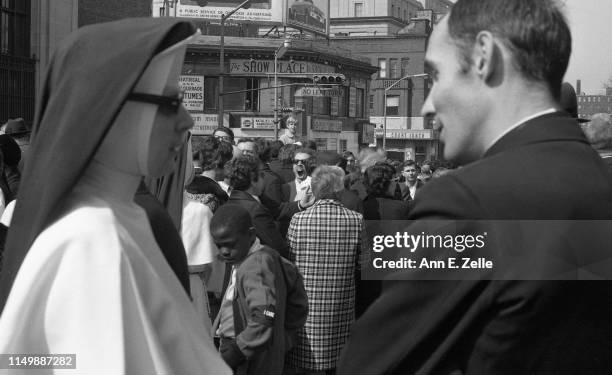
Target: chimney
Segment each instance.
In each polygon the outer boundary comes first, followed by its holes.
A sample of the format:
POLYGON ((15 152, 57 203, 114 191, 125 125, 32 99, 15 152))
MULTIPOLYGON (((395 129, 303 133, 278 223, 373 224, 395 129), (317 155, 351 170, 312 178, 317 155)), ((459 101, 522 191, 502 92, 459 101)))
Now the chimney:
POLYGON ((581 95, 582 94, 581 87, 581 81, 582 80, 578 79, 576 85, 576 91, 577 95, 581 95))

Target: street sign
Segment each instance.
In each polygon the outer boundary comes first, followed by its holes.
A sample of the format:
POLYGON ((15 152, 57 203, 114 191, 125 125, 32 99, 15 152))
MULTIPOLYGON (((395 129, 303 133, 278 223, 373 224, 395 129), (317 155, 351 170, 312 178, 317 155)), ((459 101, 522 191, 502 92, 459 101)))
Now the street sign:
POLYGON ((295 96, 310 97, 342 97, 343 91, 341 87, 327 89, 323 89, 318 87, 304 87, 296 90, 295 96))

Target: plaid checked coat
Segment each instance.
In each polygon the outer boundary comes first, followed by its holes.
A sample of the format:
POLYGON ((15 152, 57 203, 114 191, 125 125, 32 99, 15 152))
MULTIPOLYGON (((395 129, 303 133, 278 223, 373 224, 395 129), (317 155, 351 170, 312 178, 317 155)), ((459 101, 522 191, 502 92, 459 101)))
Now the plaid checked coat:
POLYGON ((288 354, 287 363, 292 367, 316 371, 335 368, 340 352, 348 338, 351 326, 354 320, 355 270, 361 243, 362 215, 346 208, 338 200, 322 199, 305 211, 295 214, 292 218, 288 233, 288 240, 290 247, 290 258, 296 264, 303 276, 309 304, 309 314, 305 325, 298 335, 297 346, 288 354))

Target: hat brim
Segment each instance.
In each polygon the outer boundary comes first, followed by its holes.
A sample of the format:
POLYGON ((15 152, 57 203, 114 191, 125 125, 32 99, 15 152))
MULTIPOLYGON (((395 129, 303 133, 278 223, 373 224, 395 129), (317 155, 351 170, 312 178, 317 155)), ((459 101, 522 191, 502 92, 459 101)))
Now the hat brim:
POLYGON ((4 134, 11 136, 18 136, 27 135, 31 133, 31 131, 27 130, 23 131, 20 131, 16 132, 6 133, 4 134))

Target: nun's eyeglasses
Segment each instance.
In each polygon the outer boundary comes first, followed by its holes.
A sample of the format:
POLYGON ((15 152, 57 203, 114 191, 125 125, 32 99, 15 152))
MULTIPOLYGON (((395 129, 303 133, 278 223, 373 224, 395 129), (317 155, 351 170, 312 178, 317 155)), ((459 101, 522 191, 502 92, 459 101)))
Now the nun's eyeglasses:
POLYGON ((173 113, 177 113, 183 101, 184 93, 182 90, 175 96, 162 96, 153 94, 141 93, 130 93, 126 99, 129 100, 147 103, 156 104, 167 109, 173 113))

